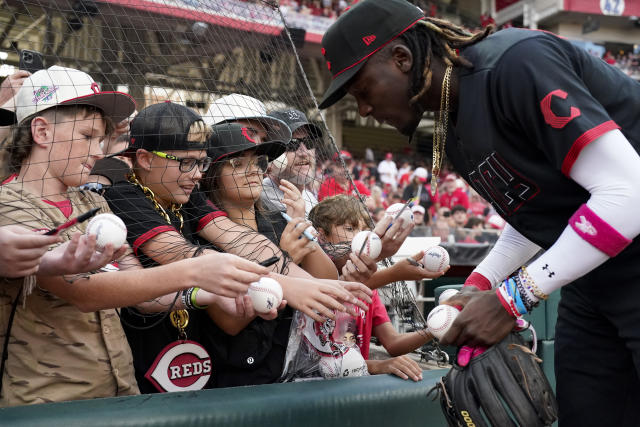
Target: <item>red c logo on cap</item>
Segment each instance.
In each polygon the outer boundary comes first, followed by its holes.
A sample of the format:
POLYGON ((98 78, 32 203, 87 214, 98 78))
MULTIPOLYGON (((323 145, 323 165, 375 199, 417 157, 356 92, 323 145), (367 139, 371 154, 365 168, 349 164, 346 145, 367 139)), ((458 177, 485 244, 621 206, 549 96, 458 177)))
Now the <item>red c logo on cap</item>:
POLYGON ((242 129, 242 134, 246 139, 255 144, 257 144, 257 142, 249 136, 247 127, 246 129, 244 126, 242 129))
POLYGON ((541 110, 543 114, 546 123, 552 127, 557 129, 561 129, 567 125, 573 119, 581 115, 580 109, 571 105, 569 116, 557 116, 551 109, 551 102, 554 95, 562 99, 566 99, 568 95, 565 91, 558 89, 551 92, 544 97, 540 103, 541 110))
POLYGON ((95 82, 94 81, 91 85, 91 89, 93 90, 95 94, 101 93, 99 85, 95 82))

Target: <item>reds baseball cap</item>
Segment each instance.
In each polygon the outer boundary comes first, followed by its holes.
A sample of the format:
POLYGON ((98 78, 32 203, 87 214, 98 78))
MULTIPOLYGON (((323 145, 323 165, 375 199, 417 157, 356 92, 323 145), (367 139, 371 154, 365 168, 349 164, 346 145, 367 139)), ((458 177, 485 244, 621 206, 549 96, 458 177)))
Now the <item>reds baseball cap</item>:
POLYGON ((108 91, 101 91, 99 85, 87 73, 74 69, 57 66, 53 66, 49 68, 37 71, 26 79, 16 95, 0 108, 0 126, 7 126, 22 122, 26 118, 34 114, 59 105, 90 105, 98 108, 103 112, 104 116, 112 119, 115 124, 130 116, 135 109, 135 102, 132 97, 125 93, 108 91))
POLYGON ((262 143, 258 143, 250 136, 249 131, 245 126, 235 123, 222 123, 212 127, 213 133, 209 141, 208 156, 212 158, 214 162, 251 150, 255 150, 256 155, 267 155, 270 161, 275 159, 285 152, 286 148, 286 141, 274 140, 262 143))
POLYGON ((306 115, 301 111, 294 109, 285 109, 281 110, 277 110, 270 113, 269 115, 282 121, 287 124, 292 133, 301 128, 306 128, 310 136, 317 138, 322 138, 323 132, 319 126, 309 122, 306 115))
POLYGON ((344 13, 329 27, 322 40, 322 53, 325 58, 327 66, 332 75, 332 81, 319 106, 320 109, 327 108, 337 102, 346 95, 345 84, 349 82, 364 65, 369 57, 413 26, 425 16, 422 10, 405 0, 364 0, 357 3, 344 13))
POLYGON ((206 113, 203 118, 206 124, 213 126, 222 123, 227 123, 245 119, 255 120, 261 123, 265 128, 268 138, 272 139, 288 141, 291 139, 291 131, 288 127, 285 122, 277 118, 269 116, 266 111, 266 106, 260 100, 246 95, 238 94, 231 94, 220 98, 213 102, 206 113))
POLYGON ((146 107, 140 111, 131 123, 129 133, 130 139, 129 152, 139 149, 144 149, 149 151, 178 150, 195 150, 207 148, 207 142, 194 142, 188 140, 189 131, 193 123, 203 120, 199 115, 188 107, 170 102, 163 102, 146 107))

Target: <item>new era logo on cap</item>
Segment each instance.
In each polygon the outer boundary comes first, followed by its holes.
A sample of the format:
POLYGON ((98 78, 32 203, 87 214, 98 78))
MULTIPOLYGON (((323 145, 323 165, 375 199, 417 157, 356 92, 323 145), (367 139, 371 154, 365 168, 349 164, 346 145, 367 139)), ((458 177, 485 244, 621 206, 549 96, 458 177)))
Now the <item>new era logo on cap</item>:
POLYGON ((362 39, 367 46, 368 46, 375 41, 376 37, 375 35, 370 35, 362 38, 362 39))

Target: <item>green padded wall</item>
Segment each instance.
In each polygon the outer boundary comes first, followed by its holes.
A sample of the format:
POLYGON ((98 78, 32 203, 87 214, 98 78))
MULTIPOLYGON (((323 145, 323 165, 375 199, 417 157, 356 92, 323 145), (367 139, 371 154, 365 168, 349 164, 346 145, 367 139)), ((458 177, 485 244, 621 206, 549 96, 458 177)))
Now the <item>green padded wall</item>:
POLYGON ((37 405, 0 409, 0 425, 16 427, 25 426, 69 427, 134 426, 158 427, 181 426, 267 427, 271 426, 314 427, 338 426, 342 427, 409 426, 445 426, 446 422, 441 412, 439 402, 426 395, 442 375, 446 374, 446 370, 424 371, 421 382, 405 381, 391 375, 379 375, 367 377, 231 388, 189 392, 159 394, 37 405))

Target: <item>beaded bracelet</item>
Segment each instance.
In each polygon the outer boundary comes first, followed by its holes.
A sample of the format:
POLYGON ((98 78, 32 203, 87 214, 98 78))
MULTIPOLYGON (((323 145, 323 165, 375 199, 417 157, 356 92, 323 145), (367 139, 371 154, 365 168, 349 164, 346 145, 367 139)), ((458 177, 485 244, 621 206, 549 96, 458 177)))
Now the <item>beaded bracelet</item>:
POLYGON ((522 266, 518 273, 518 277, 519 276, 523 284, 533 295, 539 299, 546 300, 548 299, 548 295, 541 291, 539 287, 534 282, 524 266, 522 266))
POLYGON ((534 300, 527 291, 522 281, 520 280, 519 275, 515 275, 514 278, 519 295, 521 296, 524 304, 528 312, 529 312, 539 304, 539 300, 534 300))

